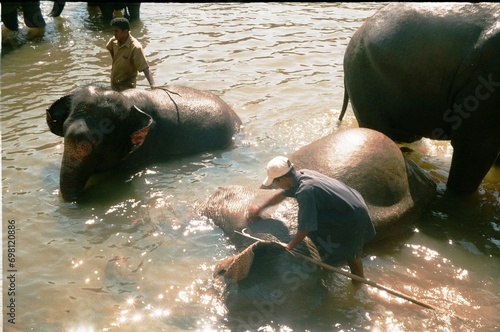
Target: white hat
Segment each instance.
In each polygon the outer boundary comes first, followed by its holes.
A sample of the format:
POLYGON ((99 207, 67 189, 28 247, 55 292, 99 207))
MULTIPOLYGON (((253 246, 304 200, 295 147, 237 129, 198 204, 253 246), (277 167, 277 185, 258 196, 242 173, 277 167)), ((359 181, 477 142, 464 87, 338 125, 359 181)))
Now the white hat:
POLYGON ((267 177, 264 179, 263 184, 265 186, 270 186, 274 180, 274 179, 284 175, 288 173, 290 169, 292 169, 293 165, 287 158, 282 156, 279 156, 274 158, 268 163, 267 167, 267 177))

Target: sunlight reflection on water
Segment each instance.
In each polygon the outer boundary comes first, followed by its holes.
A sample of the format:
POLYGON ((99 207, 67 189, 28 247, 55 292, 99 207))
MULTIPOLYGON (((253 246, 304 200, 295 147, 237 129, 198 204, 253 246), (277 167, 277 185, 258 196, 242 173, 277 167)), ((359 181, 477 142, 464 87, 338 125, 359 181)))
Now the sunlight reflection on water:
MULTIPOLYGON (((219 228, 196 214, 194 208, 218 187, 232 184, 258 186, 264 177, 265 161, 278 154, 290 154, 294 150, 334 131, 358 126, 350 108, 342 124, 337 123, 343 96, 342 56, 350 36, 382 3, 195 3, 142 4, 142 21, 132 24, 132 32, 145 46, 145 51, 158 82, 186 85, 215 92, 232 106, 244 121, 243 131, 234 138, 234 149, 210 152, 151 165, 133 174, 114 173, 98 176, 90 182, 86 199, 81 204, 62 202, 59 196, 59 172, 64 142, 49 132, 44 118, 47 106, 84 83, 108 84, 109 56, 104 46, 110 35, 107 24, 100 22, 98 13, 88 11, 84 4, 68 2, 62 18, 48 19, 44 38, 30 41, 25 30, 20 31, 20 46, 2 56, 2 201, 4 218, 19 219, 19 253, 23 276, 20 285, 19 325, 21 330, 60 331, 144 331, 227 330, 227 314, 216 283, 211 279, 216 262, 236 252, 219 228)), ((408 156, 429 172, 438 184, 438 198, 409 235, 369 249, 364 260, 366 277, 468 318, 466 323, 422 308, 373 287, 354 288, 346 278, 332 274, 326 278, 330 293, 324 306, 312 317, 283 324, 262 323, 261 331, 343 330, 398 331, 471 331, 499 327, 498 312, 500 189, 497 181, 500 169, 492 169, 476 194, 466 200, 447 200, 444 190, 453 149, 449 143, 424 140, 409 145, 408 156)), ((44 12, 49 12, 52 2, 44 1, 44 12)), ((145 88, 148 82, 140 75, 139 86, 145 88)), ((277 211, 285 217, 291 211, 277 211)))

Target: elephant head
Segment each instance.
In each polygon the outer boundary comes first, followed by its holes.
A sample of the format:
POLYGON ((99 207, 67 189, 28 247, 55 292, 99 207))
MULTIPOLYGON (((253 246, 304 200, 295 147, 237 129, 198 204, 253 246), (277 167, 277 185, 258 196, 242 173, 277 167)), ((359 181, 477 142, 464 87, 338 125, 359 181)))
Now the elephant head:
POLYGON ((169 159, 174 155, 195 153, 229 147, 233 141, 233 135, 239 131, 241 124, 241 119, 222 99, 207 91, 203 91, 181 86, 167 86, 150 90, 130 89, 119 92, 99 87, 87 85, 53 103, 47 111, 47 124, 54 134, 64 137, 65 146, 61 168, 61 192, 65 200, 76 200, 92 174, 112 169, 131 169, 151 162, 169 159))
POLYGON ((60 188, 62 196, 65 200, 76 200, 85 187, 87 181, 92 174, 113 168, 120 164, 127 156, 143 144, 153 123, 151 116, 143 112, 135 106, 131 104, 118 92, 110 91, 103 92, 93 87, 87 87, 78 90, 74 93, 63 97, 52 104, 46 112, 46 120, 51 132, 64 138, 64 149, 60 173, 60 188))
MULTIPOLYGON (((273 216, 284 216, 293 200, 287 199, 277 207, 271 207, 262 214, 263 218, 249 223, 246 217, 246 209, 251 205, 260 203, 273 194, 274 190, 238 186, 234 186, 221 187, 199 206, 200 215, 207 217, 222 229, 231 242, 240 252, 222 260, 216 265, 214 273, 216 282, 221 284, 221 297, 228 312, 228 323, 237 330, 254 330, 267 322, 290 321, 294 319, 301 319, 310 314, 322 304, 326 296, 326 289, 321 281, 321 270, 316 266, 293 255, 277 242, 289 242, 295 233, 297 224, 296 220, 279 220, 273 216), (242 233, 266 240, 262 242, 256 242, 252 239, 242 235, 242 233)), ((313 257, 318 254, 314 246, 309 243, 301 243, 297 248, 300 252, 313 257)))
POLYGON ((295 256, 281 245, 271 241, 253 243, 240 253, 229 257, 218 263, 215 269, 216 281, 222 283, 222 292, 221 296, 228 311, 228 323, 235 330, 255 330, 260 326, 270 322, 279 323, 294 321, 306 318, 326 300, 327 289, 321 281, 321 271, 317 266, 295 256))

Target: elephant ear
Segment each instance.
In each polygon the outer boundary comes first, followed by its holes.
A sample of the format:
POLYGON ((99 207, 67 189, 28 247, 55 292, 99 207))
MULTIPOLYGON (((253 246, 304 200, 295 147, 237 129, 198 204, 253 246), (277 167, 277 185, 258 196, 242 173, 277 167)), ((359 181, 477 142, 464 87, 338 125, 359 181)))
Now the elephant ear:
POLYGON ((131 109, 131 115, 130 115, 134 130, 130 136, 132 147, 129 154, 137 150, 144 142, 148 134, 153 122, 151 116, 145 113, 138 108, 134 105, 131 109))
POLYGON ((222 275, 226 278, 229 278, 235 284, 244 279, 248 276, 254 259, 254 248, 260 245, 261 242, 256 242, 248 247, 242 252, 240 254, 229 257, 223 260, 218 263, 215 269, 214 275, 222 275))
POLYGON ((70 111, 71 101, 71 95, 66 95, 55 102, 51 105, 49 109, 46 110, 46 121, 49 128, 52 133, 59 136, 64 137, 63 129, 63 125, 69 115, 70 111))

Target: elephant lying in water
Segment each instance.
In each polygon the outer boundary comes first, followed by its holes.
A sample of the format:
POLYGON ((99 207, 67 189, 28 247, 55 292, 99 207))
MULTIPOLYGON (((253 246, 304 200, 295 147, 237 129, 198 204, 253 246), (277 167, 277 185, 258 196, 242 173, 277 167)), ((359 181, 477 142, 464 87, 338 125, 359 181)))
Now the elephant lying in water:
POLYGON ((360 127, 376 129, 397 141, 411 142, 424 137, 439 140, 450 140, 454 150, 447 184, 448 189, 460 192, 471 192, 476 190, 485 176, 499 157, 500 149, 500 62, 498 58, 500 47, 500 26, 498 22, 500 4, 496 3, 424 3, 394 3, 386 6, 366 21, 362 27, 352 36, 344 55, 345 97, 340 119, 345 113, 349 98, 360 127))
POLYGON ((306 168, 315 170, 334 178, 338 179, 361 193, 367 205, 376 230, 376 235, 372 242, 399 235, 407 230, 421 215, 435 197, 436 191, 436 184, 426 172, 412 161, 404 157, 398 146, 385 135, 377 131, 365 128, 353 128, 328 135, 301 148, 293 153, 289 158, 295 165, 296 169, 306 168))
POLYGON ((178 154, 189 154, 225 148, 232 143, 234 134, 240 130, 241 121, 237 114, 221 99, 209 92, 181 86, 167 86, 151 90, 130 89, 120 92, 92 86, 85 86, 53 103, 46 112, 47 123, 52 133, 64 138, 64 150, 60 174, 60 190, 64 199, 72 201, 79 198, 89 178, 95 173, 113 169, 138 167, 151 162, 163 160, 178 154))
MULTIPOLYGON (((371 243, 399 235, 406 231, 423 212, 435 196, 436 184, 420 167, 405 158, 395 143, 384 135, 371 129, 356 128, 346 130, 329 135, 297 150, 289 158, 298 170, 304 168, 316 170, 342 181, 359 191, 363 196, 368 206, 377 234, 371 243)), ((301 271, 305 277, 296 279, 298 288, 313 289, 313 283, 317 282, 317 272, 298 258, 291 259, 287 256, 271 256, 255 254, 250 270, 246 270, 248 281, 239 281, 235 283, 227 273, 233 261, 238 263, 241 258, 245 264, 245 255, 240 253, 221 262, 215 272, 223 272, 225 287, 223 292, 229 312, 238 319, 253 314, 257 317, 265 317, 258 309, 263 301, 274 312, 292 313, 289 317, 297 316, 297 311, 305 308, 314 309, 314 305, 307 307, 304 303, 321 303, 322 292, 319 288, 316 292, 306 291, 297 296, 284 281, 290 277, 290 271, 301 271), (266 297, 274 289, 278 289, 280 297, 274 300, 266 297), (287 259, 286 264, 281 264, 281 260, 287 259), (266 272, 273 270, 272 276, 266 272), (246 306, 247 311, 242 310, 246 306)), ((295 234, 297 225, 297 206, 295 200, 288 198, 277 206, 265 210, 262 220, 248 224, 246 213, 249 206, 258 205, 273 193, 273 189, 266 189, 238 186, 229 186, 220 188, 199 207, 200 214, 207 217, 220 227, 238 249, 246 248, 251 244, 249 240, 235 232, 248 228, 250 233, 260 237, 264 234, 272 234, 283 242, 288 242, 291 236, 295 234)))

